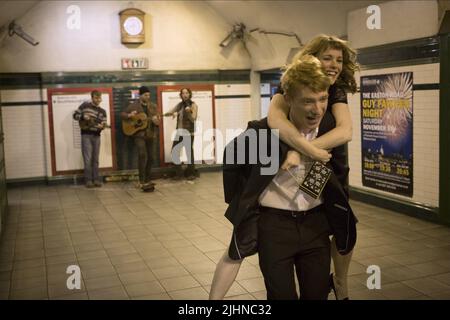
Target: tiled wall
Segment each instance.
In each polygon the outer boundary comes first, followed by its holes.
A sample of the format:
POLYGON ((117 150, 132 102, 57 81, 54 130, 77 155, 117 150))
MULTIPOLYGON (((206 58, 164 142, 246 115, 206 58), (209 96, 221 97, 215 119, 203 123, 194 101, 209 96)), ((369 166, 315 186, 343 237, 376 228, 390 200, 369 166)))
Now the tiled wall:
POLYGON ((267 117, 270 101, 270 97, 267 95, 270 95, 270 83, 265 83, 261 84, 261 108, 260 115, 261 113, 261 118, 267 117))
MULTIPOLYGON (((352 116, 353 124, 353 139, 349 144, 350 185, 359 188, 382 194, 388 195, 434 207, 439 207, 439 94, 439 90, 414 90, 413 97, 413 185, 414 190, 412 198, 399 196, 368 188, 362 186, 361 167, 361 161, 360 94, 349 95, 349 104, 352 116)), ((380 69, 364 70, 357 74, 356 77, 359 87, 360 76, 394 73, 399 72, 413 72, 413 81, 414 85, 421 84, 435 84, 439 83, 439 63, 380 69)))
POLYGON ((47 175, 47 152, 45 128, 48 119, 46 116, 47 105, 39 103, 45 101, 46 97, 42 98, 40 89, 21 89, 19 90, 2 90, 2 103, 16 103, 16 105, 3 107, 3 126, 5 137, 5 149, 6 175, 8 179, 16 179, 42 177, 47 175), (20 105, 21 101, 25 105, 20 105))

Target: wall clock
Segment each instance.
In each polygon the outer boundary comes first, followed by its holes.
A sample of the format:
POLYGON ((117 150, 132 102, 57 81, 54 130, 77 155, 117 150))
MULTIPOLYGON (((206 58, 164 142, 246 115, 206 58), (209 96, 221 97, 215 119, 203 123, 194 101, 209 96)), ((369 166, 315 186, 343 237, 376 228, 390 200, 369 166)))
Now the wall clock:
POLYGON ((127 9, 123 10, 119 13, 120 18, 121 42, 125 44, 140 44, 145 42, 145 12, 138 9, 132 8, 127 9))

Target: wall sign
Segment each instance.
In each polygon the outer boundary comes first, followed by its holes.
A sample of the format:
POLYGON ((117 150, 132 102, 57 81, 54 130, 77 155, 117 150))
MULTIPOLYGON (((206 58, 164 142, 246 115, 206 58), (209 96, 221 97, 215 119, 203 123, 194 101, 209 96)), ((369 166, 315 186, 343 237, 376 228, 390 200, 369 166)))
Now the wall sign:
POLYGON ((362 182, 365 186, 400 195, 412 197, 413 193, 413 76, 412 71, 392 74, 367 76, 361 77, 361 134, 362 162, 362 182))
POLYGON ((148 69, 148 59, 146 58, 122 58, 121 61, 121 66, 123 70, 136 69, 148 69))

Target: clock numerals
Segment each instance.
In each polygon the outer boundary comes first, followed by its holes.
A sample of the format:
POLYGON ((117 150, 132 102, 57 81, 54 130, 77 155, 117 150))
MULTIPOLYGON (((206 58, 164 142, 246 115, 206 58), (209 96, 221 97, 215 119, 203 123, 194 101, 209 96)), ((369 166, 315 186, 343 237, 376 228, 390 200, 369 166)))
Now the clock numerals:
POLYGON ((130 17, 126 19, 124 23, 124 28, 126 32, 130 35, 135 36, 141 33, 142 29, 143 29, 143 25, 140 19, 136 17, 130 17))

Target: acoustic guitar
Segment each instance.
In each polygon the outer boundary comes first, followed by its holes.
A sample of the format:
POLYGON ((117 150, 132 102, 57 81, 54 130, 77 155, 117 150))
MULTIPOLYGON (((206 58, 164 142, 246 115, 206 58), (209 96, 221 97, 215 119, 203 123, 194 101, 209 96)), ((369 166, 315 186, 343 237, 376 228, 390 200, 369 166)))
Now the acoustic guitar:
POLYGON ((129 119, 122 120, 122 129, 124 134, 128 136, 130 136, 134 135, 138 131, 146 129, 148 125, 148 118, 146 114, 142 112, 134 115, 129 119))

